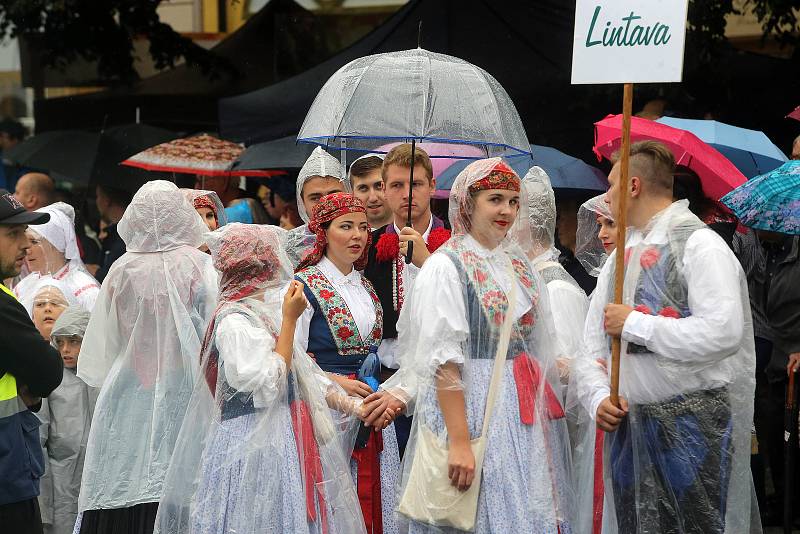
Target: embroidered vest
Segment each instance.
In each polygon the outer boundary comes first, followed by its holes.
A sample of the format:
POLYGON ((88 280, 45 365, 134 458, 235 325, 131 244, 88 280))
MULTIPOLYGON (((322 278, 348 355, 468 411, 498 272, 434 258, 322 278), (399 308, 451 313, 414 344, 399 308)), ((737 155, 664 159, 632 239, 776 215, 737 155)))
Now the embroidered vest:
MULTIPOLYGON (((441 248, 440 252, 446 254, 454 264, 461 279, 466 281, 465 305, 470 326, 469 351, 472 358, 487 359, 494 359, 499 333, 509 306, 507 295, 490 275, 485 259, 475 252, 462 246, 462 240, 453 240, 441 248)), ((511 257, 516 278, 528 293, 533 304, 532 309, 519 318, 513 329, 507 358, 512 359, 525 350, 525 341, 530 337, 536 320, 535 313, 539 288, 535 287, 533 273, 529 270, 528 262, 521 258, 511 257)))
MULTIPOLYGON (((638 261, 641 271, 637 279, 633 303, 635 310, 649 315, 656 315, 678 319, 692 316, 688 303, 688 284, 681 271, 683 255, 688 238, 695 230, 706 227, 698 219, 698 225, 684 223, 675 228, 670 228, 668 242, 664 244, 640 244, 633 248, 626 248, 626 263, 631 259, 638 261)), ((647 347, 629 342, 627 353, 632 354, 650 354, 651 352, 647 347)))
POLYGON ((366 340, 363 339, 356 323, 344 299, 317 266, 311 266, 297 273, 295 278, 303 283, 305 294, 314 311, 309 331, 308 352, 313 354, 317 363, 324 371, 347 375, 357 373, 361 365, 368 354, 370 347, 379 345, 382 338, 383 314, 382 306, 369 280, 362 276, 360 281, 369 294, 375 307, 376 316, 374 325, 366 340))

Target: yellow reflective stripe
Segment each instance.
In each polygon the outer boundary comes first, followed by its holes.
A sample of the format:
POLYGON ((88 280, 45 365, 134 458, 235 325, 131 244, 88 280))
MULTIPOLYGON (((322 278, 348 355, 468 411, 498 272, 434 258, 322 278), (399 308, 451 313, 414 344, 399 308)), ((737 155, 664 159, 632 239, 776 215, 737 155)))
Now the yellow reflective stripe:
POLYGON ((3 401, 17 397, 17 389, 15 377, 9 373, 5 373, 0 379, 0 401, 3 401))
POLYGON ((16 300, 17 300, 17 298, 15 294, 3 284, 1 282, 0 285, 0 290, 7 294, 16 300))

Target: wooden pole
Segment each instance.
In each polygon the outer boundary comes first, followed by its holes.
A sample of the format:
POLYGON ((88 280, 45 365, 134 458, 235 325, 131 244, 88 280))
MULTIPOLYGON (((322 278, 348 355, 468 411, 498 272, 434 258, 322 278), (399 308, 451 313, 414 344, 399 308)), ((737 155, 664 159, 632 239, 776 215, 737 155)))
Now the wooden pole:
MULTIPOLYGON (((620 171, 619 190, 617 211, 614 215, 617 228, 615 274, 615 281, 614 304, 622 304, 625 267, 626 217, 627 201, 629 194, 629 170, 631 121, 633 97, 633 83, 625 83, 624 87, 622 133, 622 142, 620 152, 620 171)), ((619 408, 619 378, 621 347, 621 337, 613 336, 612 342, 611 380, 610 397, 612 403, 619 408)))

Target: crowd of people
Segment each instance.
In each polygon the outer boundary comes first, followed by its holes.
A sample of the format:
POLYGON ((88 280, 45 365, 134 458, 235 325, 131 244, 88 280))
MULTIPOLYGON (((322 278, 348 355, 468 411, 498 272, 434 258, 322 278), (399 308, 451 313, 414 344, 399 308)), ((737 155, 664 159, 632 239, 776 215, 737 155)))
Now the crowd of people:
POLYGON ((631 146, 629 184, 622 188, 619 162, 613 161, 608 191, 564 211, 545 171, 536 166, 521 177, 500 157, 471 162, 451 187, 446 218, 432 212, 436 180, 428 154, 407 144, 357 158, 348 169, 322 148, 315 148, 296 178, 275 177, 246 199, 236 177, 199 178, 194 190, 156 179, 132 194, 100 185, 95 193, 103 240, 97 245, 71 205, 58 199, 50 176, 33 172, 20 177, 13 194, 0 189, 0 346, 0 521, 9 532, 66 534, 377 533, 756 533, 775 505, 767 498, 762 445, 778 499, 783 492, 780 411, 788 372, 800 364, 800 299, 798 237, 746 230, 722 205, 704 195, 700 179, 659 142, 643 141, 631 146), (622 344, 618 402, 610 389, 612 340, 622 344), (622 303, 614 304, 616 254, 625 254, 622 303), (627 238, 620 243, 615 219, 622 194, 626 196, 627 238))

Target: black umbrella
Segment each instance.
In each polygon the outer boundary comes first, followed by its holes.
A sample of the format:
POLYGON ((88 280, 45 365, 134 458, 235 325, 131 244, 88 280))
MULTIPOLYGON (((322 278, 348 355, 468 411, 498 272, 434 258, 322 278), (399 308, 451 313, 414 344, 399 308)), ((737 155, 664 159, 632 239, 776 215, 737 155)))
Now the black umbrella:
POLYGON ((4 152, 3 157, 8 164, 59 174, 73 181, 86 184, 91 174, 100 139, 100 134, 78 130, 58 130, 41 133, 33 136, 4 152))
POLYGON ((124 160, 150 147, 176 139, 181 136, 174 132, 144 124, 137 123, 112 127, 107 129, 100 135, 95 157, 88 182, 91 186, 99 184, 135 192, 147 181, 158 179, 172 179, 172 174, 151 171, 119 164, 124 160))
POLYGON ((793 370, 789 375, 784 415, 784 468, 783 472, 784 492, 783 517, 784 533, 791 534, 794 514, 793 501, 795 452, 798 446, 798 405, 797 401, 798 391, 798 384, 795 378, 797 373, 793 370))
POLYGON ((306 143, 297 143, 296 136, 288 136, 274 140, 251 145, 243 152, 232 166, 232 170, 261 170, 280 169, 301 168, 313 150, 314 146, 306 143))

